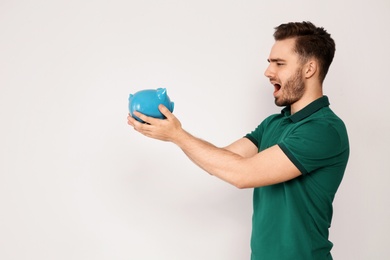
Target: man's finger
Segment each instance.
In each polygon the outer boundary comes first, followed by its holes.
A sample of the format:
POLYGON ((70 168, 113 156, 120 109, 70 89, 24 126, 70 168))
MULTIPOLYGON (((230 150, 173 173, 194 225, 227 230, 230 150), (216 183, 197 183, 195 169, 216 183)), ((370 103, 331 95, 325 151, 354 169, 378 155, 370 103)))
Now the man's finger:
POLYGON ((130 114, 129 112, 127 119, 128 120, 128 124, 134 127, 134 122, 135 120, 130 114))
POLYGON ((152 117, 147 116, 137 111, 134 111, 134 116, 138 117, 140 119, 145 123, 150 125, 154 123, 156 119, 152 117))
POLYGON ((147 121, 147 116, 137 111, 134 111, 133 114, 135 114, 133 115, 137 117, 146 123, 147 121))
POLYGON ((160 112, 169 120, 170 119, 172 119, 173 115, 170 110, 166 107, 164 105, 160 104, 158 108, 159 108, 160 112))

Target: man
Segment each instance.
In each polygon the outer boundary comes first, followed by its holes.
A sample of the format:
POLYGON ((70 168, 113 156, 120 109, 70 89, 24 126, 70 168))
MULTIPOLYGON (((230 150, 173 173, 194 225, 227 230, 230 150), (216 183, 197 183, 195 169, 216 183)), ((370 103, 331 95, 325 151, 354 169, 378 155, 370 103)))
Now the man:
POLYGON ((196 164, 209 173, 240 188, 254 188, 251 247, 252 251, 251 259, 299 260, 310 259, 319 260, 332 258, 330 251, 333 245, 328 238, 332 215, 332 202, 343 176, 349 156, 349 146, 347 132, 343 122, 330 110, 328 98, 323 95, 322 85, 334 56, 335 44, 330 35, 322 28, 317 27, 309 22, 283 24, 277 27, 274 34, 275 41, 268 59, 269 65, 265 73, 274 87, 275 105, 285 107, 280 114, 272 115, 265 119, 255 130, 224 148, 219 148, 190 134, 183 129, 179 120, 164 106, 160 105, 160 111, 166 116, 165 120, 154 119, 138 113, 134 114, 148 124, 142 124, 129 115, 128 122, 134 129, 148 137, 175 143, 196 164))

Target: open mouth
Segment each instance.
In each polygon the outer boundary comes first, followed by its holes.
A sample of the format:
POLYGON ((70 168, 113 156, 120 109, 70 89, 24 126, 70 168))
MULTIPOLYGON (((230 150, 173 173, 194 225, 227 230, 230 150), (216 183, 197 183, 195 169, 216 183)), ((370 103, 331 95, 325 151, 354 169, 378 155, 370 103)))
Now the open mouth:
POLYGON ((281 88, 281 85, 277 83, 275 83, 273 84, 274 88, 274 94, 278 92, 281 88))

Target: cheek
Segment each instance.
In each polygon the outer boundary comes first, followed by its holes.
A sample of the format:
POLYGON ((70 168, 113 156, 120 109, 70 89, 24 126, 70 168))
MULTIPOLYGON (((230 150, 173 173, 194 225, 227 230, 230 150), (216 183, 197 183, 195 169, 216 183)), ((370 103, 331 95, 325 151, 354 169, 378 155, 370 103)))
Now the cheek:
POLYGON ((289 77, 287 73, 280 73, 278 76, 281 83, 283 85, 287 82, 289 81, 289 77))
POLYGON ((281 82, 284 83, 288 82, 293 78, 296 76, 296 71, 288 70, 285 70, 281 71, 278 75, 281 82))

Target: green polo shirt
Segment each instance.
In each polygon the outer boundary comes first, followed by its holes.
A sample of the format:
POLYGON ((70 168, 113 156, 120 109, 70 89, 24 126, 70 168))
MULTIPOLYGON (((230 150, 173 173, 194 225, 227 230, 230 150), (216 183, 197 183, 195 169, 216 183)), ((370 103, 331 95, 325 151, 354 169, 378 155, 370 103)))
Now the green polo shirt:
POLYGON ((253 198, 252 237, 251 238, 252 260, 312 260, 333 259, 330 252, 333 245, 328 239, 329 229, 332 217, 332 203, 343 176, 349 156, 349 145, 347 132, 344 123, 329 107, 328 97, 323 96, 291 116, 289 107, 284 108, 280 114, 273 115, 267 118, 253 131, 245 136, 258 147, 259 152, 277 144, 301 172, 301 176, 283 183, 262 187, 255 188, 253 198))

